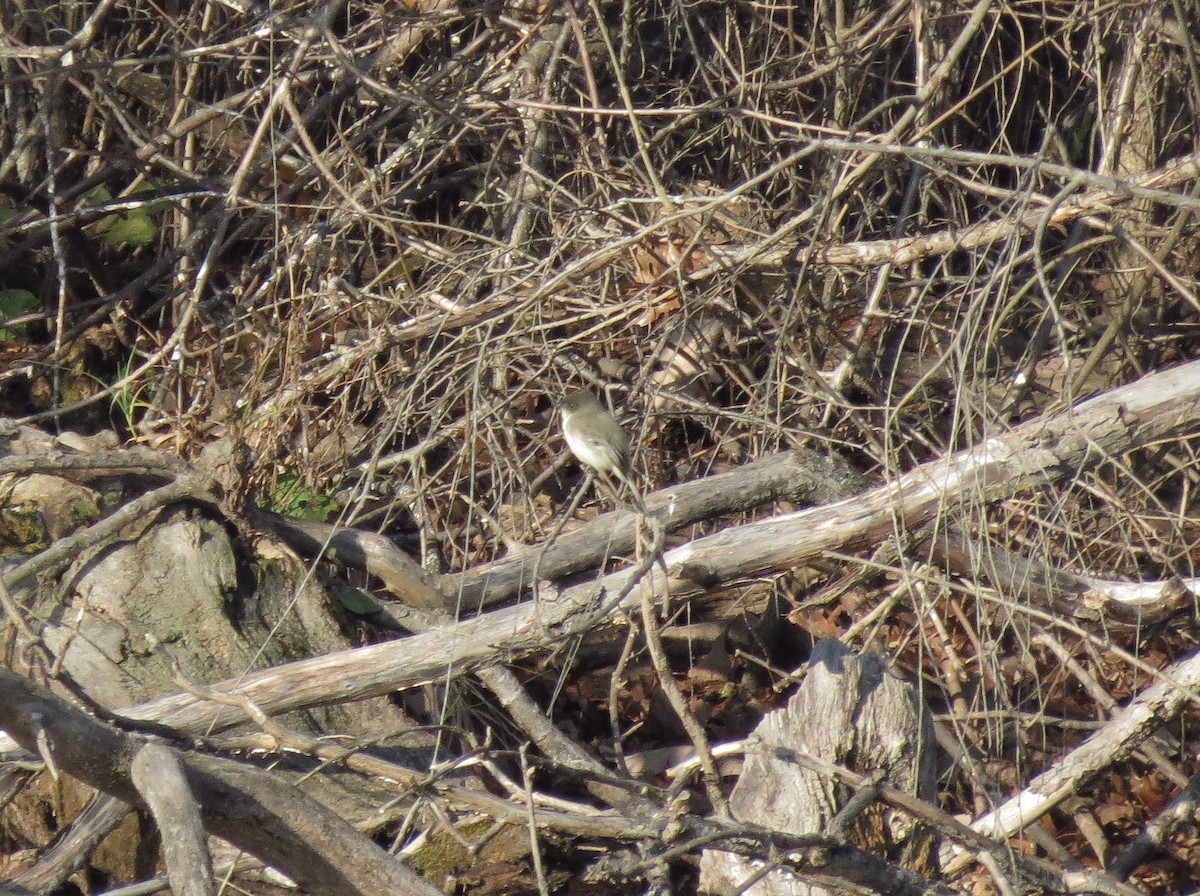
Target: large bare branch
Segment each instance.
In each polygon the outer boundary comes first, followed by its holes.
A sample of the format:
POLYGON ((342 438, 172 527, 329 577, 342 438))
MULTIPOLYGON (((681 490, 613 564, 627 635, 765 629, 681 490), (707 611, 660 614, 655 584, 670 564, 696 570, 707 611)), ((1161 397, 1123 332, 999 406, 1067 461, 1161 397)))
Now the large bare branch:
MULTIPOLYGON (((406 893, 436 896, 438 892, 329 810, 295 788, 284 786, 274 774, 218 757, 178 752, 207 829, 276 867, 312 892, 334 896, 406 893)), ((132 779, 131 764, 143 740, 103 724, 8 669, 0 668, 0 726, 26 749, 50 754, 57 768, 98 789, 129 802, 142 801, 132 779)))
MULTIPOLYGON (((925 465, 863 495, 828 505, 772 517, 691 541, 664 554, 666 574, 656 567, 650 574, 656 594, 677 599, 695 595, 732 580, 781 573, 834 550, 842 552, 876 544, 898 529, 916 529, 935 518, 944 504, 994 499, 1078 473, 1090 465, 1171 434, 1183 435, 1200 424, 1200 362, 1192 362, 1142 379, 1072 407, 1029 422, 971 449, 925 465)), ((270 713, 276 713, 337 701, 360 699, 437 680, 533 651, 592 625, 601 625, 636 606, 629 570, 619 570, 595 580, 540 593, 537 600, 497 610, 402 640, 335 653, 252 674, 217 689, 236 690, 270 713)), ((216 708, 187 694, 151 702, 126 713, 130 717, 157 721, 185 729, 238 722, 243 719, 228 708, 216 708)))

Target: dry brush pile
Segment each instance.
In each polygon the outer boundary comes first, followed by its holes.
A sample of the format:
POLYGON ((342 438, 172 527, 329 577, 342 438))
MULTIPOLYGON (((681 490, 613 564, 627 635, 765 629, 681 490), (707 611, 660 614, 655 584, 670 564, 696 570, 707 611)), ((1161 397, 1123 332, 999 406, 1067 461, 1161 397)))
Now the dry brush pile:
MULTIPOLYGON (((210 589, 234 626, 194 639, 225 665, 190 669, 179 632, 135 651, 162 665, 156 689, 122 691, 134 717, 168 724, 227 753, 287 749, 360 780, 359 802, 335 807, 386 845, 439 844, 437 859, 407 857, 435 885, 482 893, 694 888, 700 849, 715 846, 881 891, 1070 889, 1072 868, 1109 869, 1099 886, 1165 894, 1200 887, 1192 795, 1197 769, 1194 570, 1198 510, 1200 99, 1198 0, 1088 5, 1050 0, 763 3, 663 0, 533 3, 64 0, 55 4, 13 0, 0 6, 0 414, 46 431, 85 434, 53 445, 27 429, 3 432, 26 452, 3 459, 5 666, 113 709, 63 658, 92 606, 95 569, 163 523, 189 545, 230 542, 210 589), (739 740, 791 695, 811 641, 824 636, 882 654, 934 714, 936 798, 907 810, 942 839, 940 853, 917 862, 830 834, 818 842, 721 818, 734 770, 713 746, 739 740), (579 386, 605 392, 624 416, 651 507, 649 525, 589 492, 554 427, 554 402, 579 386), (17 488, 39 472, 87 489, 54 493, 55 519, 17 488), (418 773, 395 766, 399 732, 437 730, 418 773), (366 753, 333 753, 316 735, 346 735, 366 753), (197 685, 238 678, 237 701, 197 685), (379 607, 368 590, 415 608, 379 607)), ((238 832, 251 823, 234 813, 205 825, 319 891, 344 892, 344 882, 238 832)), ((33 862, 58 827, 13 820, 31 808, 12 803, 2 844, 33 862)), ((155 804, 120 768, 74 769, 65 770, 130 801, 155 804)), ((154 874, 145 859, 101 866, 81 840, 75 852, 100 884, 154 874)), ((0 719, 14 736, 38 695, 24 694, 0 719)), ((233 784, 240 771, 204 765, 190 780, 233 784)), ((80 863, 37 879, 51 893, 80 863)), ((347 865, 369 878, 378 856, 347 865)), ((102 737, 63 727, 59 739, 102 737)))

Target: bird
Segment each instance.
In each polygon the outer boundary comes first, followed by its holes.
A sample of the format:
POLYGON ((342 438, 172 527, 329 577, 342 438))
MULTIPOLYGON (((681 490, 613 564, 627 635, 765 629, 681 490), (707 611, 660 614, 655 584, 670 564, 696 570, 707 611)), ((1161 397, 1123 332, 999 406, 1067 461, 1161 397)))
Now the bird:
POLYGON ((568 394, 559 405, 563 435, 571 452, 577 460, 603 476, 610 473, 628 486, 639 509, 644 509, 639 490, 633 480, 632 456, 629 439, 623 428, 592 391, 580 390, 568 394))

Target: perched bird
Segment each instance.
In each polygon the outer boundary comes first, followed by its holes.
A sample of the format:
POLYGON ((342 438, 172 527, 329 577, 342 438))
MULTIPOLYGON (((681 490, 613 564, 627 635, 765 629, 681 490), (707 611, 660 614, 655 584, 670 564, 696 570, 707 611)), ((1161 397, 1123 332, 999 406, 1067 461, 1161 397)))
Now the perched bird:
POLYGON ((639 490, 633 482, 632 456, 628 437, 618 422, 594 393, 584 390, 568 394, 560 404, 563 435, 572 454, 582 463, 603 475, 611 473, 630 488, 639 509, 644 509, 639 490))

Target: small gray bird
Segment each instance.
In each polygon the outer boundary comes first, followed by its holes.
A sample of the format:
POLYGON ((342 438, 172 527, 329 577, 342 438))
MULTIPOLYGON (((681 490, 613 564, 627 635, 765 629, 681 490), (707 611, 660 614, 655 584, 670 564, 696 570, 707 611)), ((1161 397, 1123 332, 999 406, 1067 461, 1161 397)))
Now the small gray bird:
POLYGON ((627 435, 614 417, 591 391, 577 391, 566 396, 560 404, 563 435, 571 452, 581 463, 603 474, 611 473, 629 487, 639 508, 643 507, 640 493, 633 481, 632 455, 627 435))

